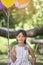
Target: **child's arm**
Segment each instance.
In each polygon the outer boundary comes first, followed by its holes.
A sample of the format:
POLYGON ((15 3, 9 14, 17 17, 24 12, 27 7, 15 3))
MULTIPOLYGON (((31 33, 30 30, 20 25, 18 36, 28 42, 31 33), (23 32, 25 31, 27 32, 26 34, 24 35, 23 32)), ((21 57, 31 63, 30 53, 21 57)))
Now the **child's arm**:
POLYGON ((16 53, 15 48, 14 46, 10 53, 10 55, 12 62, 15 62, 16 58, 16 53))
POLYGON ((36 61, 35 55, 32 50, 30 46, 29 48, 29 52, 32 57, 32 65, 35 65, 36 61))

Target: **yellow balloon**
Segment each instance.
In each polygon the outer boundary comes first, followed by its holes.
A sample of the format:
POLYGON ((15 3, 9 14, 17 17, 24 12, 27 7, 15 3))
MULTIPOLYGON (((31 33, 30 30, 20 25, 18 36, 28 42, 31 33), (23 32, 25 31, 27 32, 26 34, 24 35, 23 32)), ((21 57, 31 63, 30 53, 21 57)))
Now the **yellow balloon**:
POLYGON ((18 0, 19 4, 25 4, 29 2, 31 0, 18 0))
POLYGON ((7 8, 11 7, 14 3, 15 5, 16 0, 1 0, 2 4, 7 8))

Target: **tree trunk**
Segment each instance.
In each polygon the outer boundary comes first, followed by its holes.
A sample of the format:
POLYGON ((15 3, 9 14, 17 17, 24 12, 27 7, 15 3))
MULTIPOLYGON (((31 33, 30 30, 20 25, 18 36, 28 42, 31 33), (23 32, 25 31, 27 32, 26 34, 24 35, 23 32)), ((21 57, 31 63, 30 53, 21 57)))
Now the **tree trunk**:
POLYGON ((30 38, 31 37, 27 38, 27 41, 31 41, 29 42, 34 43, 36 44, 38 43, 42 44, 43 43, 43 39, 38 39, 30 38))
MULTIPOLYGON (((36 28, 29 30, 26 31, 29 38, 30 37, 34 37, 39 35, 39 36, 43 35, 43 27, 38 27, 40 28, 36 28)), ((0 28, 0 36, 2 36, 7 38, 8 36, 8 32, 7 28, 0 28)), ((9 38, 15 38, 17 31, 14 31, 13 29, 13 31, 9 29, 9 38)))

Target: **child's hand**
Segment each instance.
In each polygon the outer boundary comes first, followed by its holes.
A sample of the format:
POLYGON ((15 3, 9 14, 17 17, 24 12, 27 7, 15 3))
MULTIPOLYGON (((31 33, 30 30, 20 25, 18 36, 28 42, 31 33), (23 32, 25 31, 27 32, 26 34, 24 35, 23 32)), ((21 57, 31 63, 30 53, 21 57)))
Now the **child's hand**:
POLYGON ((16 54, 13 48, 12 50, 11 47, 8 47, 8 50, 6 51, 10 52, 10 57, 13 63, 14 61, 15 63, 16 58, 16 54))
POLYGON ((13 63, 14 61, 15 63, 16 57, 15 52, 14 54, 11 50, 10 56, 13 63))
POLYGON ((11 47, 8 47, 7 52, 11 52, 11 47))

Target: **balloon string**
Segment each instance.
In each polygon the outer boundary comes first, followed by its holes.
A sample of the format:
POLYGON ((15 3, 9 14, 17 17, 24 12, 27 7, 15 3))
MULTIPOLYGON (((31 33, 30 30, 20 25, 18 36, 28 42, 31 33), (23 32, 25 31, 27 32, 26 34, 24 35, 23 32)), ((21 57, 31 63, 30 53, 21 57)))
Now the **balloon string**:
MULTIPOLYGON (((7 18, 7 22, 8 34, 8 50, 10 46, 9 45, 9 14, 8 12, 7 18)), ((6 65, 10 65, 10 51, 8 51, 8 64, 6 65)))
POLYGON ((4 8, 3 10, 7 17, 8 17, 7 13, 4 8))
POLYGON ((8 48, 9 46, 9 15, 8 17, 7 25, 8 31, 8 48))
MULTIPOLYGON (((7 17, 7 24, 8 34, 7 32, 8 36, 7 34, 8 42, 8 50, 10 48, 9 43, 9 20, 10 14, 10 10, 8 9, 6 13, 5 9, 3 9, 3 10, 7 17)), ((8 61, 7 65, 10 65, 10 51, 8 51, 8 61)))

